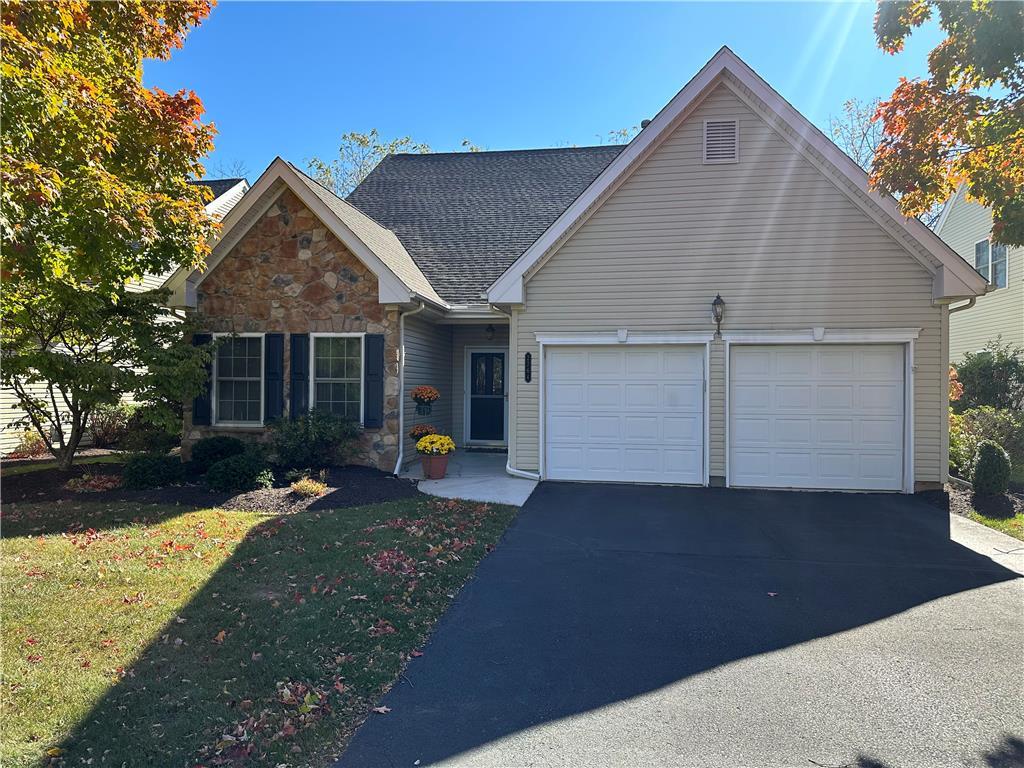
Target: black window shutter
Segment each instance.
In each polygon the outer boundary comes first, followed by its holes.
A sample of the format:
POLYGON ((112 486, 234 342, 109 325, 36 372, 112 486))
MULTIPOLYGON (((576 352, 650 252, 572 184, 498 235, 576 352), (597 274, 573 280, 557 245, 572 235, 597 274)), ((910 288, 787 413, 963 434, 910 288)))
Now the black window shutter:
MULTIPOLYGON (((212 420, 212 361, 205 366, 206 374, 206 382, 201 393, 194 398, 192 408, 192 425, 210 425, 212 420)), ((192 338, 192 345, 196 347, 203 346, 211 343, 213 338, 211 334, 194 334, 192 338)))
POLYGON ((268 422, 281 418, 283 414, 283 398, 284 336, 280 333, 266 333, 264 343, 265 351, 264 370, 264 420, 268 422))
POLYGON ((309 409, 309 334, 290 334, 290 415, 293 419, 306 413, 309 409))
POLYGON ((364 342, 364 398, 364 427, 369 428, 381 428, 383 424, 384 376, 384 336, 379 334, 366 334, 364 342))

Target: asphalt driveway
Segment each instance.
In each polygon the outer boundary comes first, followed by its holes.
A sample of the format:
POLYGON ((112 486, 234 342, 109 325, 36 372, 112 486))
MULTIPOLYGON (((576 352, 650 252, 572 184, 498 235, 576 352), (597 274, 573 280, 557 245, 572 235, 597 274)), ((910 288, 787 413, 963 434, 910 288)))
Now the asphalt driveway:
POLYGON ((798 493, 545 483, 536 490, 497 550, 487 558, 442 621, 428 646, 384 701, 391 713, 371 716, 354 737, 339 766, 743 766, 999 766, 1024 766, 1024 580, 1009 568, 1022 561, 1003 536, 960 522, 953 542, 948 515, 916 498, 892 495, 798 493))

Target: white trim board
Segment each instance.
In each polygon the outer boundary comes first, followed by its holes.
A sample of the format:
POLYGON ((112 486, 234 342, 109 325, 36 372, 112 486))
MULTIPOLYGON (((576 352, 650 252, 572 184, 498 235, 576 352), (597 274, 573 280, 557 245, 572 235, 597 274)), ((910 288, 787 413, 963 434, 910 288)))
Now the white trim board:
POLYGON ((711 341, 714 334, 710 331, 662 333, 658 332, 631 332, 626 329, 610 332, 554 333, 535 333, 536 340, 543 345, 609 345, 628 344, 632 345, 685 344, 704 344, 711 341))
POLYGON ((731 346, 814 344, 876 344, 901 345, 904 349, 904 391, 903 494, 914 494, 914 459, 915 453, 914 416, 914 375, 915 343, 921 329, 911 328, 889 329, 836 330, 830 331, 820 328, 809 331, 745 331, 723 332, 722 337, 725 343, 724 451, 725 485, 731 488, 729 461, 731 450, 730 432, 731 346), (825 331, 818 339, 815 331, 825 331))
MULTIPOLYGON (((830 169, 859 192, 863 199, 860 206, 875 216, 874 207, 888 218, 893 228, 911 238, 942 266, 929 271, 944 273, 933 288, 934 299, 981 295, 985 290, 982 278, 944 242, 918 220, 903 216, 892 198, 869 188, 866 173, 729 49, 724 46, 681 90, 557 219, 488 289, 488 301, 497 304, 523 304, 525 296, 525 282, 567 238, 572 235, 624 181, 672 132, 728 74, 746 88, 780 118, 796 136, 795 149, 809 156, 812 149, 826 160, 830 169)), ((908 249, 908 257, 919 258, 908 249)))

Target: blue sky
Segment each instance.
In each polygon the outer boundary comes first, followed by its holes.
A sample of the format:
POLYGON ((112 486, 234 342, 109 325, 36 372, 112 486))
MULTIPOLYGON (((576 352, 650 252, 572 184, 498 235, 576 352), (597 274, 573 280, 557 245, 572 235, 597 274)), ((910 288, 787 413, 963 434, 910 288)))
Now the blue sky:
POLYGON ((266 3, 223 1, 168 61, 146 62, 145 83, 170 91, 188 87, 198 92, 219 132, 209 166, 242 161, 252 182, 277 154, 301 165, 310 155, 334 156, 341 133, 376 128, 385 136, 411 136, 438 151, 456 151, 465 138, 489 150, 603 143, 608 133, 654 115, 723 44, 727 44, 813 122, 824 128, 846 99, 888 96, 900 76, 925 76, 927 52, 941 39, 936 24, 915 32, 903 53, 893 57, 877 50, 872 31, 874 4, 776 3, 540 4, 266 3))

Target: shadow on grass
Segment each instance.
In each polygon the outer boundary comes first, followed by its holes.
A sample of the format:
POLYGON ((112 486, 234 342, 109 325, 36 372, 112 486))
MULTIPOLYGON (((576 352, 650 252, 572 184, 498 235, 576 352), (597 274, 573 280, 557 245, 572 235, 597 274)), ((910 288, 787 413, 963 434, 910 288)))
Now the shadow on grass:
POLYGON ((234 552, 174 620, 159 629, 152 643, 62 744, 64 766, 92 759, 95 765, 145 765, 302 764, 336 757, 341 740, 399 673, 405 655, 419 645, 456 590, 507 524, 514 511, 471 505, 446 506, 421 497, 388 505, 305 513, 269 519, 251 530, 234 552))

